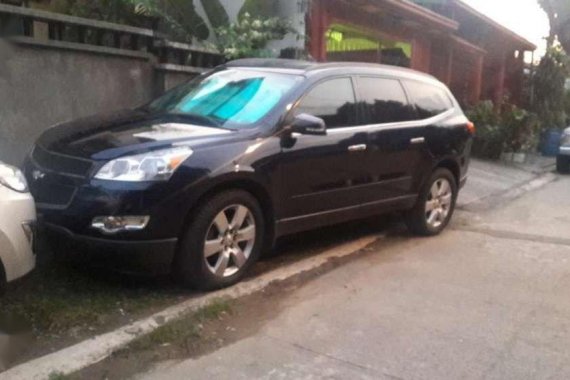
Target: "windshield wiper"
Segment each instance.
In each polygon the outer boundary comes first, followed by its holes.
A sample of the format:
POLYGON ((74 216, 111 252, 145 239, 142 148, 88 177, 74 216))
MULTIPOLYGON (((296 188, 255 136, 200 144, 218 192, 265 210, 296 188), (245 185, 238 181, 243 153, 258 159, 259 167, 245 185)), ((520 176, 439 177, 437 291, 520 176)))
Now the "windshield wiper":
POLYGON ((224 127, 224 125, 221 121, 214 117, 208 116, 192 113, 172 112, 168 112, 167 115, 172 115, 186 119, 197 121, 208 125, 209 126, 221 129, 228 130, 235 130, 233 129, 224 127))

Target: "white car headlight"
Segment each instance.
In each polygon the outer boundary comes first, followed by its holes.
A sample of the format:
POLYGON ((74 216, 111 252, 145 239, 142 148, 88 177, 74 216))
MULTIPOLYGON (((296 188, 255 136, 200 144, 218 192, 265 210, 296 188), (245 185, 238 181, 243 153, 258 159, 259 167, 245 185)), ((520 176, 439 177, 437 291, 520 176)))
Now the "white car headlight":
POLYGON ((124 157, 110 161, 101 168, 95 176, 96 179, 117 181, 134 182, 159 181, 167 181, 184 161, 192 155, 193 151, 188 147, 175 147, 169 149, 154 151, 138 155, 124 157))
POLYGON ((3 185, 15 191, 19 192, 24 193, 28 192, 28 187, 27 182, 21 171, 17 168, 0 162, 0 185, 3 185))

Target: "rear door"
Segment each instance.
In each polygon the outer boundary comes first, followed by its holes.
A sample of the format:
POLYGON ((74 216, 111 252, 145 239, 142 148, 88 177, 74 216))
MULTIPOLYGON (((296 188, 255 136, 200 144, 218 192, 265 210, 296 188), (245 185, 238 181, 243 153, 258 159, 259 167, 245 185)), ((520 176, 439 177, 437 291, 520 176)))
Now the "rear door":
POLYGON ((367 176, 366 167, 362 165, 366 157, 367 132, 358 127, 358 110, 352 77, 346 76, 323 80, 308 90, 294 110, 295 114, 305 113, 322 118, 327 126, 327 136, 296 135, 283 147, 280 165, 283 201, 280 205, 279 215, 280 219, 290 219, 305 216, 317 216, 359 204, 358 189, 367 176))
POLYGON ((368 135, 368 155, 366 164, 372 172, 374 186, 369 186, 369 196, 381 201, 405 200, 415 196, 417 189, 417 180, 421 175, 422 171, 427 171, 431 163, 429 152, 425 144, 427 129, 427 124, 419 120, 415 106, 411 102, 400 80, 392 77, 368 76, 359 76, 357 81, 358 85, 359 102, 362 110, 362 123, 367 125, 368 135))

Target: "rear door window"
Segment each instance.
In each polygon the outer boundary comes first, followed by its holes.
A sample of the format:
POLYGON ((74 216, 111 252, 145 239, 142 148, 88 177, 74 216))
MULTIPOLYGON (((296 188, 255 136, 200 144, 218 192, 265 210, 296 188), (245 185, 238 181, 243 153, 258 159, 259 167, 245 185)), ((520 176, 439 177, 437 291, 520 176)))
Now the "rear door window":
POLYGON ((432 117, 442 113, 454 107, 453 103, 447 93, 443 88, 433 85, 416 81, 408 80, 404 82, 409 95, 413 104, 414 104, 420 119, 424 119, 432 117))
POLYGON ((296 114, 306 113, 321 118, 325 121, 327 128, 331 129, 356 125, 357 119, 357 112, 356 99, 351 78, 338 78, 319 83, 304 96, 296 110, 296 114))
POLYGON ((416 119, 414 107, 409 104, 406 94, 399 80, 390 78, 370 77, 358 77, 358 89, 362 107, 361 107, 364 124, 379 124, 408 121, 416 119))

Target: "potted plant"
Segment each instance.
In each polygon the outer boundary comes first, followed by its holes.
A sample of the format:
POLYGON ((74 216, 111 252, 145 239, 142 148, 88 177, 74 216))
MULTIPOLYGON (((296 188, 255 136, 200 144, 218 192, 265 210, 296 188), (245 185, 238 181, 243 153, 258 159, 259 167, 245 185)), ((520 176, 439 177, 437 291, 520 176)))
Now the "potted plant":
POLYGON ((536 115, 530 112, 513 105, 506 103, 503 110, 501 119, 504 126, 505 134, 503 159, 517 163, 524 163, 527 157, 527 153, 534 149, 536 145, 536 138, 539 127, 538 119, 536 115))
POLYGON ((473 147, 473 154, 482 158, 499 159, 503 149, 504 135, 500 125, 500 116, 496 110, 492 101, 483 101, 471 108, 467 113, 468 117, 477 127, 477 134, 475 135, 473 147))

